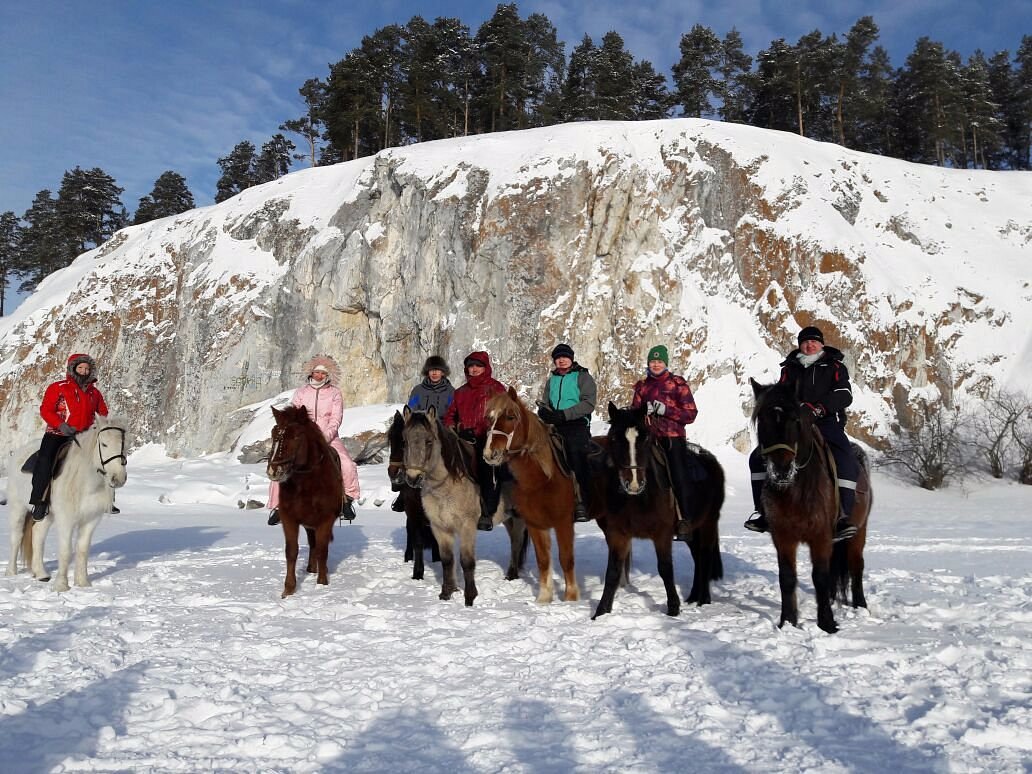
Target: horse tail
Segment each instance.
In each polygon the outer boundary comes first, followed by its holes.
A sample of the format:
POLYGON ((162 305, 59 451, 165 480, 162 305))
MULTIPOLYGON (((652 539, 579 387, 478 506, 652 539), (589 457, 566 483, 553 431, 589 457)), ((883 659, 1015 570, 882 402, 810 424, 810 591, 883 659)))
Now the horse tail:
POLYGON ((845 540, 834 544, 830 564, 830 571, 831 593, 833 599, 837 599, 842 604, 848 604, 847 595, 850 585, 847 550, 851 541, 845 540))
POLYGON ((22 532, 21 552, 25 566, 31 566, 33 558, 32 536, 33 526, 33 522, 31 518, 31 510, 25 514, 22 532))

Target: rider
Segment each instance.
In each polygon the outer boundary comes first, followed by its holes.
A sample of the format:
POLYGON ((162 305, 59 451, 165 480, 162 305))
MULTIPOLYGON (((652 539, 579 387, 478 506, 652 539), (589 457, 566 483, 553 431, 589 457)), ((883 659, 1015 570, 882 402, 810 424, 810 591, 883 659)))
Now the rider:
MULTIPOLYGON (((836 524, 835 542, 854 536, 858 529, 850 521, 855 500, 856 481, 859 471, 859 464, 844 430, 846 422, 846 409, 853 401, 847 368, 843 363, 843 352, 825 344, 823 334, 818 327, 806 326, 800 331, 797 338, 798 348, 792 351, 781 364, 780 383, 795 386, 802 407, 812 412, 817 427, 830 449, 835 460, 842 511, 836 524)), ((749 457, 755 513, 744 523, 747 529, 757 532, 768 532, 769 525, 763 506, 761 494, 766 475, 764 463, 757 446, 749 457)))
POLYGON ((46 388, 40 409, 40 413, 47 426, 43 436, 33 472, 30 502, 33 506, 32 517, 34 521, 41 521, 46 515, 48 507, 45 499, 51 481, 53 464, 59 450, 73 439, 77 433, 87 430, 94 422, 96 415, 107 416, 108 410, 102 395, 95 385, 95 362, 88 354, 72 354, 68 359, 66 369, 67 377, 53 383, 46 388))
POLYGON ((492 369, 488 353, 483 351, 473 351, 464 359, 466 383, 455 390, 454 398, 442 420, 445 426, 455 429, 458 435, 474 444, 477 475, 482 501, 482 514, 478 522, 478 530, 488 531, 493 530, 493 517, 500 500, 500 484, 505 475, 500 468, 496 477, 496 469, 483 463, 482 456, 489 428, 486 416, 486 404, 493 395, 504 392, 506 387, 492 377, 492 369))
MULTIPOLYGON (((423 380, 414 386, 410 394, 407 404, 410 410, 426 413, 432 406, 439 417, 443 417, 452 402, 455 390, 448 378, 450 370, 445 360, 441 356, 434 355, 427 358, 421 370, 423 380)), ((400 493, 392 504, 391 509, 396 512, 404 512, 403 498, 400 493)))
POLYGON ((676 529, 676 539, 688 541, 691 536, 695 518, 692 502, 692 483, 699 478, 700 466, 694 462, 688 451, 685 426, 695 421, 698 411, 689 385, 685 379, 670 372, 668 350, 663 344, 651 348, 648 353, 646 378, 637 382, 634 387, 633 408, 647 406, 648 424, 651 434, 665 452, 672 485, 680 513, 676 529))
MULTIPOLYGON (((339 368, 334 360, 327 356, 316 356, 304 364, 303 371, 308 374, 306 383, 296 389, 290 401, 293 406, 306 408, 309 416, 318 426, 339 457, 345 496, 341 516, 350 521, 357 517, 352 502, 360 496, 359 478, 356 466, 337 434, 343 417, 343 400, 340 390, 334 383, 339 380, 339 368)), ((267 524, 272 525, 279 524, 278 506, 279 498, 279 483, 271 481, 269 490, 268 505, 270 512, 267 524)))
POLYGON ((590 475, 588 461, 588 451, 591 439, 590 432, 590 419, 596 403, 597 395, 596 382, 587 370, 574 361, 574 351, 568 344, 560 343, 551 352, 554 369, 545 382, 539 407, 538 414, 542 420, 555 426, 562 439, 568 460, 576 478, 578 489, 574 515, 574 522, 587 522, 590 518, 584 503, 590 492, 590 475))

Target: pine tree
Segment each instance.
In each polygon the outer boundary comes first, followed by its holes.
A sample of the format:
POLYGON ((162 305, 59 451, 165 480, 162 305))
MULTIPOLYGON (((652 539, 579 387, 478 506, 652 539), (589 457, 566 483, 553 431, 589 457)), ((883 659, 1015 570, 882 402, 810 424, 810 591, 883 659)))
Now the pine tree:
POLYGON ((913 161, 945 165, 961 141, 960 130, 963 120, 960 116, 961 92, 960 64, 959 57, 955 52, 947 52, 941 43, 922 37, 916 42, 914 50, 908 57, 896 80, 894 87, 894 107, 897 119, 897 128, 901 144, 899 150, 902 158, 913 161))
POLYGON ((58 212, 58 200, 54 198, 49 190, 45 189, 37 193, 30 207, 21 218, 24 223, 20 237, 19 272, 23 280, 18 290, 34 290, 40 281, 51 273, 68 265, 77 255, 76 246, 69 240, 58 212))
POLYGON ((1014 152, 1017 169, 1032 169, 1032 35, 1024 35, 1015 56, 1015 109, 1013 119, 1015 123, 1014 152))
POLYGON ((57 210, 63 230, 77 254, 99 246, 127 223, 127 216, 120 199, 123 188, 117 186, 113 178, 99 168, 84 170, 76 166, 73 170, 65 172, 58 195, 57 210))
POLYGON ((397 116, 399 109, 399 99, 403 77, 401 67, 403 55, 401 50, 402 30, 398 25, 388 25, 363 38, 361 45, 365 76, 369 79, 369 85, 376 96, 376 108, 374 121, 375 135, 368 138, 376 150, 401 144, 401 128, 397 116))
POLYGON ((196 206, 192 195, 183 176, 171 170, 163 173, 157 179, 151 192, 140 199, 133 223, 137 225, 161 218, 172 216, 188 211, 196 206))
POLYGON ((595 98, 597 118, 601 120, 628 120, 633 118, 634 68, 633 56, 626 49, 622 38, 616 31, 609 31, 603 37, 596 56, 596 71, 594 75, 596 94, 595 98))
POLYGON ((962 72, 962 96, 963 114, 965 122, 962 128, 963 145, 961 149, 963 165, 971 167, 989 169, 989 158, 996 158, 1002 147, 1002 134, 1001 105, 994 101, 990 81, 988 63, 980 50, 976 50, 969 58, 962 72))
POLYGON ((217 182, 217 188, 215 199, 216 203, 224 201, 257 183, 254 173, 256 150, 254 144, 245 140, 237 144, 228 156, 218 159, 217 163, 222 170, 222 174, 217 182))
POLYGON ((288 173, 292 162, 293 153, 296 148, 293 143, 282 134, 276 133, 270 140, 263 144, 261 152, 255 160, 252 175, 257 184, 268 182, 278 179, 288 173))
POLYGON ((851 101, 852 147, 865 152, 893 156, 899 144, 892 112, 892 101, 895 75, 887 50, 876 45, 863 65, 857 85, 858 90, 856 99, 851 101))
POLYGON ((796 78, 797 56, 793 48, 783 39, 776 39, 767 49, 760 51, 757 57, 757 68, 755 88, 755 100, 752 116, 752 124, 761 127, 789 131, 798 131, 798 119, 795 82, 796 78))
POLYGON ((21 228, 17 217, 11 210, 0 214, 0 317, 5 316, 5 307, 6 293, 12 278, 21 273, 20 260, 20 236, 21 228))
POLYGON ((594 101, 595 85, 595 74, 598 68, 596 61, 597 50, 590 36, 585 35, 580 43, 571 53, 562 90, 562 114, 565 121, 593 120, 597 118, 594 101))
POLYGON ((832 79, 836 85, 834 125, 837 143, 847 147, 855 147, 856 121, 856 113, 860 111, 864 96, 861 85, 865 63, 869 54, 869 50, 878 38, 879 30, 871 16, 864 16, 855 23, 848 33, 844 42, 832 50, 833 66, 832 79))
POLYGON ((718 93, 721 103, 718 113, 722 120, 734 122, 746 122, 754 107, 756 83, 751 71, 753 58, 744 52, 744 46, 740 33, 733 27, 721 42, 716 70, 722 76, 718 86, 718 93))
POLYGON ((366 52, 356 48, 332 66, 327 84, 323 117, 328 144, 320 158, 320 163, 348 160, 373 153, 378 150, 380 103, 380 94, 376 87, 366 52))
POLYGON ((680 60, 674 64, 672 69, 675 88, 673 96, 676 103, 681 105, 685 116, 701 117, 712 114, 711 95, 718 95, 720 91, 720 82, 712 75, 721 64, 722 43, 711 29, 696 23, 688 33, 682 35, 680 41, 680 60))
POLYGON ((652 64, 645 59, 635 63, 632 70, 632 84, 630 104, 631 112, 629 118, 636 120, 650 120, 669 117, 673 99, 667 90, 665 78, 661 73, 656 72, 652 64))
POLYGON ((325 111, 326 95, 326 84, 316 78, 312 78, 305 81, 299 92, 305 102, 306 110, 305 114, 296 119, 289 120, 282 123, 279 129, 300 135, 308 145, 309 151, 308 155, 294 155, 295 159, 302 160, 306 158, 310 159, 310 166, 316 166, 318 162, 319 143, 322 138, 323 124, 323 115, 325 111))
POLYGON ((480 77, 477 48, 468 27, 457 18, 442 17, 435 19, 433 26, 442 76, 437 99, 441 115, 446 117, 447 136, 464 136, 473 131, 472 120, 472 105, 476 82, 480 77))

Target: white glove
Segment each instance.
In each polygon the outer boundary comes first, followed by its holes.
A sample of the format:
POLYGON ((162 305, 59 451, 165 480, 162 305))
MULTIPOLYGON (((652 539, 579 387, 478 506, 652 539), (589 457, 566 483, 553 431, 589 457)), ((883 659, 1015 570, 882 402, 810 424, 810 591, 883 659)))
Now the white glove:
POLYGON ((648 403, 647 413, 650 415, 664 415, 666 410, 666 405, 660 401, 653 400, 648 403))

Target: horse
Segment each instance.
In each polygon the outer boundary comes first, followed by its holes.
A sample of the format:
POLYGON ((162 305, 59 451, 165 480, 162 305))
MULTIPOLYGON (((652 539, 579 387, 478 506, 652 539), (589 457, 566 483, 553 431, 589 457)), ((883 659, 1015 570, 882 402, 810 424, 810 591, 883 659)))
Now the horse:
POLYGON ((762 385, 750 379, 755 399, 753 415, 761 454, 765 462, 767 476, 761 495, 778 561, 781 604, 780 629, 787 622, 798 627, 796 555, 799 543, 807 543, 810 551, 813 583, 817 602, 819 628, 831 634, 838 630, 831 604, 833 597, 846 604, 846 582, 851 586, 852 607, 867 607, 862 581, 867 525, 872 503, 871 483, 868 458, 856 444, 851 445, 860 463, 856 499, 851 521, 859 529, 853 538, 833 544, 833 536, 840 509, 833 456, 815 425, 811 410, 801 407, 794 389, 785 385, 762 385))
POLYGON ((432 406, 427 413, 413 412, 406 406, 403 411, 404 473, 405 483, 420 492, 423 507, 439 546, 442 566, 442 587, 439 598, 448 601, 456 590, 454 544, 457 537, 460 542, 460 561, 463 572, 465 606, 472 606, 478 593, 475 583, 475 549, 477 524, 480 514, 479 490, 472 472, 472 450, 455 433, 443 426, 432 406))
POLYGON ((573 476, 563 473, 545 424, 524 405, 510 386, 508 391, 491 396, 486 407, 486 414, 490 427, 482 457, 488 465, 498 466, 507 462, 514 481, 511 494, 513 508, 525 521, 534 545, 540 580, 539 592, 536 601, 540 604, 550 603, 553 598, 553 583, 551 567, 551 530, 555 531, 560 563, 565 579, 564 601, 578 601, 580 594, 574 570, 574 533, 573 518, 575 495, 573 476))
POLYGON ((328 585, 327 569, 329 545, 333 538, 333 525, 340 513, 344 497, 339 458, 316 423, 310 418, 305 407, 288 406, 281 410, 271 408, 276 423, 272 430, 272 447, 266 470, 269 479, 280 483, 280 504, 278 510, 285 538, 286 572, 282 599, 296 592, 296 563, 299 550, 298 541, 299 527, 304 526, 309 546, 308 573, 317 573, 317 584, 328 585))
POLYGON ((103 515, 112 511, 114 491, 127 483, 126 424, 124 419, 98 416, 92 427, 74 436, 60 469, 50 484, 50 511, 42 521, 33 523, 28 502, 31 491, 31 473, 24 470, 24 464, 38 448, 38 444, 25 445, 14 456, 20 469, 10 475, 9 512, 11 555, 6 574, 16 575, 19 549, 37 581, 48 581, 43 562, 43 548, 48 530, 54 524, 58 533, 58 570, 52 587, 60 593, 69 590, 68 575, 73 539, 75 543, 75 586, 89 587, 87 561, 93 533, 103 515))
POLYGON ((404 557, 405 561, 413 560, 412 579, 421 581, 424 577, 424 549, 428 546, 431 550, 432 561, 440 561, 439 547, 434 537, 422 505, 419 491, 410 487, 404 483, 404 442, 403 438, 404 422, 401 412, 396 411, 387 433, 389 445, 389 459, 387 471, 393 490, 399 491, 406 518, 406 545, 404 557))
MULTIPOLYGON (((663 581, 667 597, 667 615, 676 616, 680 613, 680 600, 674 580, 672 554, 672 544, 677 521, 676 502, 672 489, 662 484, 669 476, 660 460, 662 453, 648 429, 646 407, 621 409, 610 401, 608 408, 610 427, 608 435, 593 440, 605 449, 605 466, 616 473, 593 477, 593 515, 603 531, 609 551, 603 594, 592 618, 611 612, 615 592, 629 569, 631 538, 652 539, 656 552, 658 572, 663 581)), ((693 487, 696 503, 694 529, 688 545, 694 562, 693 582, 687 602, 700 606, 711 603, 710 581, 723 578, 723 566, 719 546, 718 522, 725 495, 725 476, 721 465, 709 451, 699 448, 696 455, 701 475, 693 487)))

